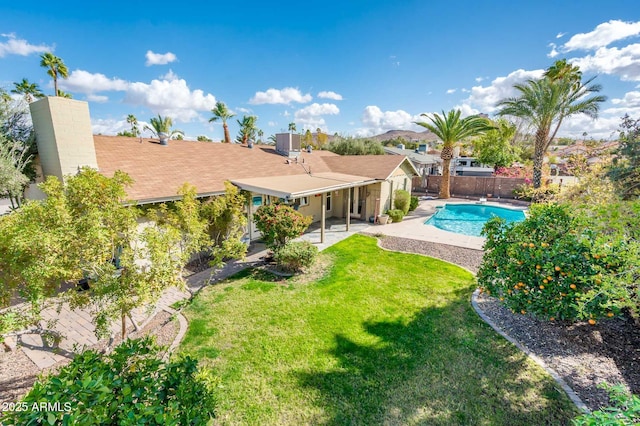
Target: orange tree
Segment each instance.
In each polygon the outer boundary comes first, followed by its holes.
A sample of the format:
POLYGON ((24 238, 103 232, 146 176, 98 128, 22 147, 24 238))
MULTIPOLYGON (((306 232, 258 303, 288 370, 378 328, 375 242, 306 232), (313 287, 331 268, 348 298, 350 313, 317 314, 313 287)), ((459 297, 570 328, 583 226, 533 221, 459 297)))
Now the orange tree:
POLYGON ((508 224, 498 218, 490 219, 482 232, 486 237, 485 254, 477 277, 480 289, 499 298, 513 311, 524 314, 528 312, 543 318, 575 321, 588 320, 592 325, 598 317, 612 317, 619 313, 621 308, 628 304, 632 287, 620 281, 636 255, 630 255, 628 242, 620 238, 604 238, 587 225, 589 220, 572 210, 568 205, 552 204, 531 205, 530 214, 524 222, 508 224))

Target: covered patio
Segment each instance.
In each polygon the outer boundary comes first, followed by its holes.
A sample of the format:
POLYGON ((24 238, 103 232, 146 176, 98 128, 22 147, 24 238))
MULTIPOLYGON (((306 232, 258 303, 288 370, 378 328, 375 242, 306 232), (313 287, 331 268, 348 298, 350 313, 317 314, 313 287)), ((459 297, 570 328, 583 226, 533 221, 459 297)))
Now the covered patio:
MULTIPOLYGON (((310 204, 310 197, 322 197, 318 207, 313 206, 315 210, 310 212, 314 217, 319 216, 319 222, 320 244, 326 244, 327 210, 332 210, 332 201, 328 201, 332 193, 341 194, 346 201, 342 206, 338 206, 341 210, 340 216, 344 215, 344 230, 349 233, 351 226, 351 216, 353 215, 352 188, 365 187, 379 182, 373 178, 340 173, 328 172, 311 174, 309 170, 307 174, 302 175, 269 177, 232 180, 231 183, 259 197, 272 197, 283 201, 288 204, 301 205, 306 206, 310 204)), ((249 202, 248 215, 248 232, 251 240, 255 234, 254 224, 252 220, 253 214, 261 204, 249 202)))

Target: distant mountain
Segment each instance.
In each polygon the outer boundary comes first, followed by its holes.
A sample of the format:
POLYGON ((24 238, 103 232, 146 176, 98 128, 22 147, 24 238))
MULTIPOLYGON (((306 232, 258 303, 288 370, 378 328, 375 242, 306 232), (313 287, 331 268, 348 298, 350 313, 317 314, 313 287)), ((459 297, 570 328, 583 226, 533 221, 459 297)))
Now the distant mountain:
POLYGON ((428 130, 423 132, 416 132, 408 130, 390 130, 385 133, 376 135, 369 138, 372 139, 382 142, 382 141, 391 140, 399 138, 405 139, 407 141, 434 141, 438 140, 437 136, 428 130))

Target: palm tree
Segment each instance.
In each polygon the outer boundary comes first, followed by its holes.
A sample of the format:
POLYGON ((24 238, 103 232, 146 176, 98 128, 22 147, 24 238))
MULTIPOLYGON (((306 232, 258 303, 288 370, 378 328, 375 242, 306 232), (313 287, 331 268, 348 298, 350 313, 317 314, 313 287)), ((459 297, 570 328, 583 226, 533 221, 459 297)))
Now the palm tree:
POLYGON ((158 116, 150 119, 151 128, 149 125, 145 125, 143 130, 148 130, 155 136, 159 138, 162 144, 166 144, 166 140, 174 138, 178 135, 184 135, 184 132, 177 130, 172 130, 171 128, 173 124, 172 120, 169 116, 163 117, 158 113, 158 116))
POLYGON ((25 99, 27 103, 31 103, 34 98, 41 98, 45 96, 41 91, 36 83, 31 83, 24 77, 20 83, 13 83, 15 88, 11 90, 11 93, 20 94, 24 95, 25 99))
POLYGON ((595 77, 590 79, 583 83, 580 72, 573 67, 569 70, 556 62, 556 69, 550 68, 540 80, 529 80, 525 83, 514 85, 520 96, 504 99, 497 104, 501 108, 497 115, 519 117, 535 127, 534 164, 533 186, 538 189, 541 185, 543 159, 549 145, 556 135, 564 120, 568 117, 579 114, 584 114, 595 119, 598 115, 600 103, 605 101, 607 97, 600 95, 588 96, 601 90, 601 85, 591 84, 595 77))
POLYGON ((257 116, 243 116, 242 120, 237 120, 237 122, 240 127, 239 133, 236 139, 238 143, 246 144, 251 140, 255 139, 256 130, 257 130, 256 126, 257 116))
POLYGON ((296 132, 296 126, 295 122, 290 122, 288 126, 288 130, 291 132, 296 132))
POLYGON ((439 197, 446 199, 450 198, 450 164, 453 157, 453 150, 457 142, 465 138, 478 135, 493 128, 490 122, 487 118, 477 115, 461 118, 461 110, 452 110, 446 113, 442 110, 442 116, 433 113, 433 117, 426 114, 420 114, 429 119, 432 123, 422 122, 415 123, 426 128, 442 140, 444 144, 441 154, 441 158, 443 161, 443 169, 439 197))
POLYGON ((55 96, 59 96, 58 83, 58 76, 64 79, 68 78, 68 70, 62 59, 56 56, 49 52, 42 54, 41 59, 40 66, 48 69, 47 74, 53 78, 54 86, 54 90, 55 96))
POLYGON ((216 102, 215 108, 211 110, 214 116, 209 119, 209 122, 214 122, 218 120, 222 121, 224 133, 224 143, 231 143, 231 141, 227 123, 227 120, 235 116, 235 114, 231 113, 228 109, 225 103, 221 102, 216 102))
POLYGON ((260 128, 257 132, 258 138, 259 139, 258 142, 260 144, 264 143, 263 142, 264 131, 261 129, 260 128))
POLYGON ((136 137, 140 135, 140 131, 138 127, 138 122, 136 117, 132 114, 128 114, 127 119, 126 118, 127 123, 131 125, 131 133, 133 137, 136 137))
POLYGON ((57 96, 60 97, 68 99, 72 99, 72 95, 69 93, 59 89, 57 92, 57 96))

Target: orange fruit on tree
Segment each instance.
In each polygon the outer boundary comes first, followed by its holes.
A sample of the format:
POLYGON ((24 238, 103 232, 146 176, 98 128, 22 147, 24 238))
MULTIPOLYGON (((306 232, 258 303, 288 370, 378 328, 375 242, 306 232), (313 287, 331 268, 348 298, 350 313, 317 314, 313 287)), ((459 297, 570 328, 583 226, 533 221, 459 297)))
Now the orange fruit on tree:
POLYGON ((551 320, 549 321, 553 321, 556 319, 553 317, 548 318, 551 320))
POLYGON ((535 244, 533 243, 529 243, 529 247, 531 248, 535 247, 535 244))
POLYGON ((545 286, 544 288, 544 285, 540 285, 539 288, 542 290, 544 290, 545 286))
POLYGON ((593 319, 589 319, 588 322, 590 325, 595 325, 596 323, 597 322, 593 319))
POLYGON ((608 312, 607 315, 607 317, 613 317, 614 315, 614 313, 612 312, 608 312))
POLYGON ((527 313, 526 312, 523 308, 523 310, 521 310, 521 314, 523 315, 527 313))
POLYGON ((559 266, 555 266, 554 270, 555 268, 555 272, 556 270, 557 272, 561 271, 561 268, 559 266))
POLYGON ((543 283, 546 284, 548 283, 548 280, 547 279, 543 279, 543 283))
POLYGON ((539 270, 541 269, 541 266, 540 265, 536 265, 536 269, 539 270))
POLYGON ((570 288, 574 290, 577 288, 575 284, 571 283, 573 284, 570 284, 570 288))

